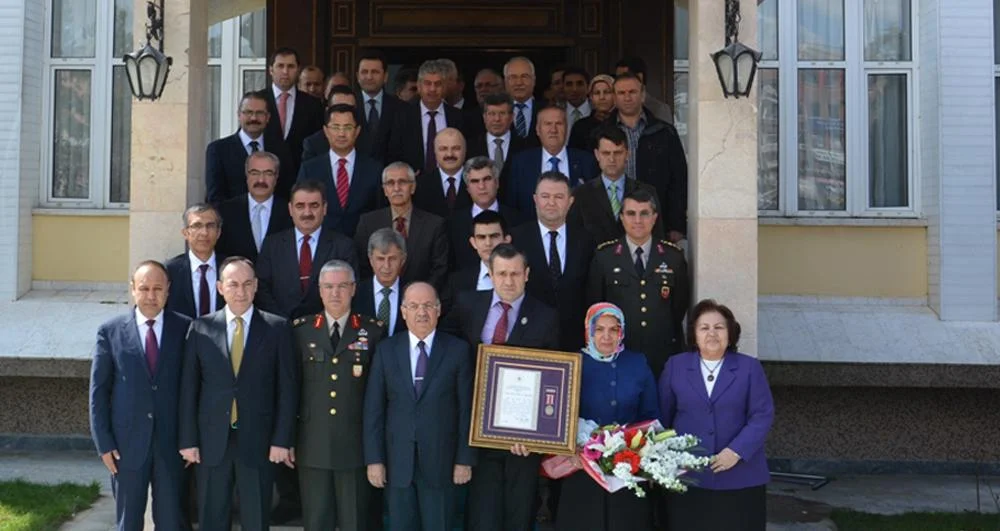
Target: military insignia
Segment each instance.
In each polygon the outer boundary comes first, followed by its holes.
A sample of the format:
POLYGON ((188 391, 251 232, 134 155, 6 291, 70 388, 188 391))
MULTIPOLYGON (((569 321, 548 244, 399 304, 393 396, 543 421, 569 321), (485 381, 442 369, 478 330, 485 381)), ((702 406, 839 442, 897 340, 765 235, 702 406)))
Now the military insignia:
POLYGON ((521 320, 521 324, 522 326, 527 324, 528 320, 527 317, 522 317, 521 320))
POLYGON ((292 324, 296 327, 306 322, 308 318, 304 317, 300 317, 300 318, 295 319, 292 324))
POLYGON ((377 321, 377 325, 380 327, 384 327, 385 325, 386 324, 382 321, 381 320, 377 321))
POLYGON ((314 324, 314 328, 319 329, 322 327, 324 319, 322 314, 317 314, 315 317, 314 324))
MULTIPOLYGON (((354 314, 352 315, 351 316, 350 323, 352 328, 356 330, 360 328, 361 324, 360 317, 358 314, 354 314)), ((365 333, 367 333, 366 330, 365 333)))
POLYGON ((683 252, 682 248, 676 244, 667 240, 661 240, 661 242, 660 243, 673 248, 679 251, 683 252))
POLYGON ((357 364, 356 364, 352 366, 352 373, 354 377, 358 378, 362 376, 363 372, 363 365, 357 364))
POLYGON ((600 250, 604 248, 617 242, 617 240, 610 240, 602 243, 597 246, 597 250, 600 250))
POLYGON ((614 250, 615 255, 621 255, 623 251, 623 245, 620 243, 618 243, 614 250))
POLYGON ((665 250, 663 246, 662 242, 658 242, 660 243, 657 243, 657 251, 661 254, 665 253, 665 250))
POLYGON ((662 263, 656 268, 655 273, 660 274, 665 274, 672 273, 673 271, 668 265, 668 264, 664 262, 660 262, 662 263))
POLYGON ((662 299, 666 300, 669 298, 670 292, 670 287, 666 286, 662 286, 660 291, 661 297, 662 299))
POLYGON ((616 267, 613 269, 613 273, 619 273, 621 272, 621 268, 620 267, 616 267))
POLYGON ((310 349, 313 349, 317 348, 317 344, 315 343, 310 342, 308 346, 309 346, 310 349))
POLYGON ((368 332, 367 330, 362 328, 358 332, 359 338, 365 338, 365 340, 367 340, 368 332))

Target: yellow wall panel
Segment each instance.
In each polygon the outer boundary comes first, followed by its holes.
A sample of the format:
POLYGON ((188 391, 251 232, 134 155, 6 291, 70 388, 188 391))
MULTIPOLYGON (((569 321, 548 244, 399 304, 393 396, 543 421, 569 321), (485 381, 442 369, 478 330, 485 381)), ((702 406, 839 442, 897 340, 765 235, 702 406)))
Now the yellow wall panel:
POLYGON ((759 293, 766 295, 815 295, 857 297, 923 297, 928 294, 926 227, 781 226, 775 225, 761 225, 759 232, 759 293))
POLYGON ((128 264, 129 218, 125 216, 91 216, 33 215, 33 280, 81 282, 128 282, 128 264))

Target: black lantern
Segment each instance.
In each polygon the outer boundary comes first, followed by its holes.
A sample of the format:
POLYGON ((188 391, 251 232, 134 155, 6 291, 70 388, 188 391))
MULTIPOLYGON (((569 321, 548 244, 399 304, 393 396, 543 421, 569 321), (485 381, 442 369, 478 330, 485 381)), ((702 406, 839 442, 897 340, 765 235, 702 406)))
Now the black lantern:
POLYGON ((146 43, 139 49, 130 54, 126 54, 123 58, 126 73, 130 86, 133 95, 140 100, 146 99, 155 100, 160 97, 164 88, 169 70, 173 59, 163 54, 163 0, 157 0, 158 4, 153 1, 147 1, 146 43), (158 44, 158 48, 151 45, 154 38, 158 44))
POLYGON ((725 97, 747 97, 752 89, 757 67, 762 54, 738 41, 738 31, 741 18, 739 0, 726 0, 726 45, 723 49, 711 54, 722 88, 725 97))

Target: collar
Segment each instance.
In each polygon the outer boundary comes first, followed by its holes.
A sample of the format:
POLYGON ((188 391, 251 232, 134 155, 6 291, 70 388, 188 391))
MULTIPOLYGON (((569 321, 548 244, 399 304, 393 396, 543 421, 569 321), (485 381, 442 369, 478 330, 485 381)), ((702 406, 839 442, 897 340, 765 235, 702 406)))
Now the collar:
POLYGON ((634 257, 636 249, 640 247, 643 249, 643 256, 648 257, 650 253, 652 245, 652 237, 650 236, 646 241, 646 242, 640 245, 640 244, 634 242, 626 235, 625 237, 627 245, 629 249, 631 257, 634 257))
POLYGON ((340 332, 342 336, 346 328, 348 319, 351 314, 350 310, 344 314, 340 319, 336 319, 324 309, 323 314, 326 320, 328 331, 328 335, 332 333, 334 321, 339 324, 340 332))
POLYGON ((376 95, 372 96, 362 91, 363 99, 363 103, 366 108, 370 107, 369 100, 375 100, 379 104, 383 103, 384 88, 380 89, 376 95))
POLYGON ((208 264, 210 270, 216 270, 216 255, 214 251, 207 261, 202 261, 190 250, 188 250, 188 255, 191 266, 192 273, 198 271, 200 265, 204 264, 208 264))
POLYGON ((571 114, 573 110, 578 110, 582 115, 586 116, 590 113, 591 109, 589 99, 585 99, 581 105, 577 107, 572 106, 568 101, 566 107, 567 115, 571 114))
MULTIPOLYGON (((138 307, 134 307, 134 315, 135 319, 138 324, 143 325, 150 319, 142 314, 138 307)), ((163 323, 164 319, 164 310, 161 309, 159 313, 153 318, 154 322, 153 327, 163 323)))
POLYGON ((551 154, 542 146, 541 150, 543 158, 543 162, 547 164, 550 158, 553 157, 559 158, 561 162, 566 162, 568 165, 568 151, 564 145, 557 154, 551 154))
POLYGON ((461 167, 454 175, 448 175, 444 170, 439 167, 439 172, 443 190, 446 194, 448 184, 447 179, 450 177, 455 179, 455 187, 457 193, 462 184, 463 174, 461 167))
MULTIPOLYGON (((546 239, 549 237, 549 232, 553 229, 550 229, 544 225, 541 221, 538 221, 538 224, 542 237, 546 239)), ((566 241, 566 223, 564 222, 556 231, 562 239, 562 241, 566 241)))
MULTIPOLYGON (((228 303, 224 308, 227 326, 230 325, 237 316, 231 309, 228 303)), ((249 324, 251 320, 254 309, 253 303, 251 304, 246 311, 239 317, 242 317, 245 325, 249 324)))
POLYGON ((413 206, 411 201, 409 207, 405 210, 398 210, 395 206, 390 206, 391 220, 393 222, 395 222, 396 218, 402 216, 408 221, 412 220, 413 206))
MULTIPOLYGON (((276 103, 281 93, 283 92, 276 84, 272 83, 272 90, 274 98, 276 103)), ((294 99, 297 91, 295 84, 287 91, 290 99, 294 99)))
POLYGON ((482 279, 489 276, 489 269, 486 263, 480 260, 480 264, 479 273, 476 279, 477 283, 482 279))
POLYGON ((462 97, 452 106, 458 109, 463 109, 465 101, 464 97, 462 97))
POLYGON ((495 139, 502 139, 504 144, 509 146, 511 139, 511 132, 509 128, 503 135, 499 136, 494 135, 491 133, 487 132, 488 146, 492 150, 495 146, 495 139))
MULTIPOLYGON (((382 285, 379 281, 377 277, 373 276, 372 280, 373 284, 374 293, 379 293, 382 289, 387 287, 382 285)), ((390 287, 393 293, 399 293, 399 287, 400 281, 398 275, 390 287)))
POLYGON ((518 105, 524 104, 527 111, 531 111, 533 107, 533 102, 534 100, 533 95, 523 102, 518 102, 514 100, 515 113, 518 105))
POLYGON ((613 182, 619 185, 620 189, 624 191, 625 180, 624 176, 620 176, 617 180, 612 180, 602 173, 601 178, 603 185, 605 190, 608 190, 613 182))
MULTIPOLYGON (((641 110, 639 118, 636 124, 636 127, 645 126, 647 122, 645 110, 641 110)), ((621 120, 621 115, 617 113, 615 115, 616 123, 625 127, 632 129, 635 128, 630 127, 621 120)))
POLYGON ((426 115, 429 111, 433 110, 434 111, 438 111, 438 115, 444 116, 444 109, 445 103, 440 104, 436 109, 429 109, 424 103, 421 99, 419 102, 419 106, 421 110, 421 116, 426 115))
POLYGON ((494 199, 493 203, 485 209, 480 208, 477 204, 473 203, 471 212, 473 218, 483 211, 488 210, 494 211, 499 213, 499 204, 497 199, 494 199))
MULTIPOLYGON (((322 230, 322 225, 315 230, 315 231, 310 234, 312 243, 318 243, 319 237, 322 230)), ((294 230, 296 238, 295 241, 297 246, 302 240, 305 234, 300 231, 296 226, 294 230)))
MULTIPOLYGON (((508 304, 510 304, 515 316, 519 315, 519 310, 523 302, 525 297, 525 293, 521 293, 523 294, 513 301, 508 304)), ((501 299, 495 289, 492 291, 492 295, 490 307, 491 308, 501 301, 501 299)))
POLYGON ((264 150, 263 134, 259 135, 256 139, 251 137, 241 128, 238 133, 239 138, 240 137, 242 144, 246 149, 252 141, 258 141, 258 149, 262 151, 264 150))
POLYGON ((347 155, 342 157, 333 151, 332 147, 329 151, 329 155, 331 166, 335 169, 337 166, 340 158, 346 159, 346 165, 351 168, 353 168, 355 163, 356 157, 356 149, 352 148, 352 149, 347 155))
POLYGON ((418 342, 422 341, 425 343, 425 347, 428 357, 431 355, 431 352, 436 333, 436 329, 430 332, 427 337, 421 340, 421 339, 414 335, 412 331, 408 331, 408 335, 411 353, 418 349, 418 342))
POLYGON ((257 202, 248 192, 248 203, 250 211, 252 212, 254 205, 262 205, 266 211, 270 211, 273 207, 274 199, 273 193, 269 198, 262 202, 257 202))

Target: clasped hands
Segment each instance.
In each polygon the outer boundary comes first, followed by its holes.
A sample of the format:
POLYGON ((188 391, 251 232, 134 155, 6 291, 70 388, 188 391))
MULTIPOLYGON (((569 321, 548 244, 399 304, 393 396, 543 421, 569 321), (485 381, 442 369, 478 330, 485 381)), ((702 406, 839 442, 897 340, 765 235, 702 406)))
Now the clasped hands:
MULTIPOLYGON (((269 462, 276 464, 283 464, 289 468, 295 469, 295 453, 294 448, 286 448, 275 446, 271 446, 269 452, 269 462)), ((199 447, 192 447, 179 450, 179 452, 185 462, 185 467, 201 462, 199 447)))

